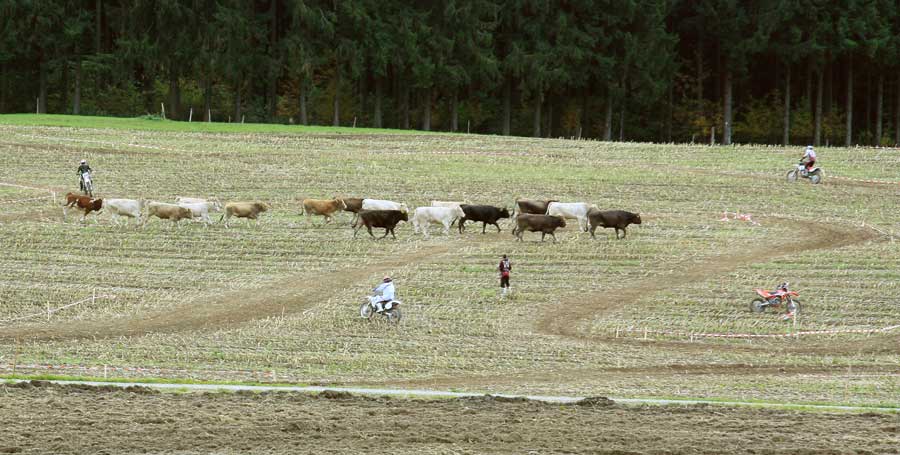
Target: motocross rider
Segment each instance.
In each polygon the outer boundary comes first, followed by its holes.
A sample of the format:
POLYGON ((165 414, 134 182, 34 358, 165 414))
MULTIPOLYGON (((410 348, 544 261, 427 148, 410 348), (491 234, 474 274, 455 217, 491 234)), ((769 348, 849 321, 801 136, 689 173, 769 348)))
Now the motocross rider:
POLYGON ((79 182, 81 191, 85 191, 84 181, 82 177, 84 173, 90 174, 92 171, 86 160, 82 159, 79 166, 77 170, 77 174, 79 178, 79 182))
POLYGON ((805 150, 804 154, 800 161, 801 163, 805 163, 807 172, 811 171, 814 167, 816 162, 816 154, 814 150, 812 145, 808 145, 805 150))
POLYGON ((395 295, 395 287, 390 276, 385 276, 381 284, 380 284, 373 290, 375 295, 369 297, 371 302, 376 306, 376 312, 380 313, 384 311, 383 303, 393 301, 395 295))

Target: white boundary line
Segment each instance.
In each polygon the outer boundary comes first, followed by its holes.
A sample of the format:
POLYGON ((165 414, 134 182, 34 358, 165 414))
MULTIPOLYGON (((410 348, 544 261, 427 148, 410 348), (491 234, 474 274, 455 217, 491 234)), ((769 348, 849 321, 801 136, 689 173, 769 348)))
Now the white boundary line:
POLYGON ((14 318, 0 320, 0 323, 6 323, 39 317, 43 317, 46 316, 49 321, 52 314, 68 308, 88 302, 94 303, 98 299, 115 299, 116 295, 97 295, 95 292, 93 295, 82 300, 71 303, 55 308, 49 308, 49 303, 46 310, 39 313, 35 313, 14 318))
MULTIPOLYGON (((155 383, 49 380, 50 383, 63 385, 111 386, 124 388, 133 387, 143 387, 164 390, 189 390, 201 392, 233 391, 317 393, 328 392, 347 393, 364 396, 392 396, 418 398, 462 398, 495 397, 514 399, 522 399, 557 404, 572 404, 591 397, 573 396, 523 395, 499 393, 495 394, 412 389, 341 387, 313 386, 269 386, 247 385, 155 383)), ((756 402, 679 399, 628 398, 609 397, 614 403, 630 405, 697 405, 695 404, 772 408, 795 408, 800 407, 828 411, 886 412, 900 413, 900 408, 792 403, 756 402)), ((26 382, 30 380, 15 379, 5 381, 15 383, 26 382)))

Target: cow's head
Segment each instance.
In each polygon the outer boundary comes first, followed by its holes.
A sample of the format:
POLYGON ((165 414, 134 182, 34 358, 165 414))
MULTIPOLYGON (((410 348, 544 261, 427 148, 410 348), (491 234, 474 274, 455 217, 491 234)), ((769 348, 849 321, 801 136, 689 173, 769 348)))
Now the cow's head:
POLYGON ((401 211, 400 213, 399 220, 401 220, 406 222, 410 221, 408 219, 408 212, 406 211, 401 211))
POLYGON ((347 209, 347 206, 344 200, 340 198, 335 197, 334 200, 338 202, 340 209, 345 210, 347 209))
POLYGON ((563 228, 566 227, 566 222, 564 217, 560 216, 554 216, 558 221, 558 226, 563 228))
POLYGON ((271 207, 268 203, 262 202, 257 202, 253 204, 255 205, 254 206, 258 212, 264 212, 270 209, 271 207))
POLYGON ((459 217, 465 217, 465 213, 462 209, 461 206, 458 205, 454 207, 454 214, 459 217))
POLYGON ((510 213, 507 207, 505 207, 499 210, 499 214, 501 218, 508 218, 510 217, 510 213))
POLYGON ((642 222, 640 215, 641 214, 633 214, 632 221, 633 224, 638 224, 639 226, 642 222))
POLYGON ((103 202, 102 198, 99 198, 92 201, 91 202, 91 206, 93 210, 98 211, 103 207, 103 202))

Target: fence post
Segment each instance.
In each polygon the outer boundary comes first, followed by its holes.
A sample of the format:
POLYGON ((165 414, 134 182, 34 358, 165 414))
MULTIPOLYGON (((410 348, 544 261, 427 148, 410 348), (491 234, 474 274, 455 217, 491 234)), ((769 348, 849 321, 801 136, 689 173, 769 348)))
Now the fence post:
POLYGON ((16 374, 17 364, 18 359, 20 350, 20 341, 18 337, 16 338, 15 351, 13 360, 12 371, 13 375, 15 375, 16 374))
POLYGON ((191 106, 189 113, 189 123, 193 122, 192 121, 192 117, 193 109, 191 106))
POLYGON ((47 310, 47 321, 49 322, 51 318, 51 312, 50 303, 48 300, 46 304, 47 310))
POLYGON ((648 333, 646 328, 644 328, 644 332, 643 337, 644 340, 647 340, 647 335, 648 333))

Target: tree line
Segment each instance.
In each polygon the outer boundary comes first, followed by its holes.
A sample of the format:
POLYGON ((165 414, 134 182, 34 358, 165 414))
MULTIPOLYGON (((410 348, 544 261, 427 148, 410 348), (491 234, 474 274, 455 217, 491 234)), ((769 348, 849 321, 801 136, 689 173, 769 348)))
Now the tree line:
POLYGON ((129 116, 160 113, 164 103, 166 118, 197 121, 262 122, 378 127, 614 140, 841 144, 900 144, 900 9, 894 0, 433 0, 0 0, 0 111, 129 116))

